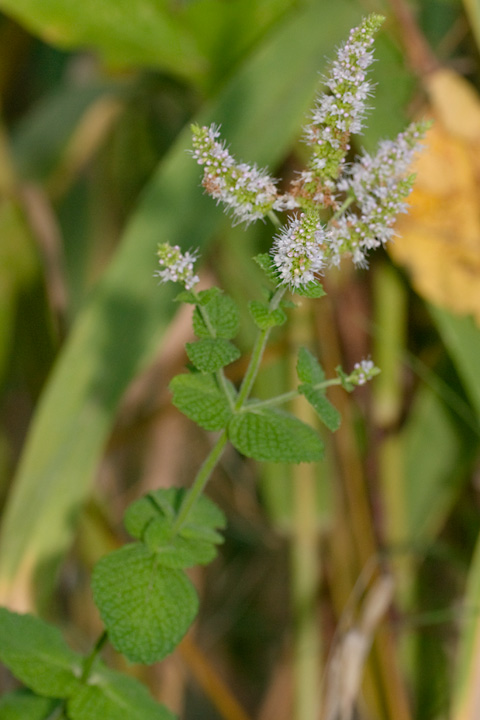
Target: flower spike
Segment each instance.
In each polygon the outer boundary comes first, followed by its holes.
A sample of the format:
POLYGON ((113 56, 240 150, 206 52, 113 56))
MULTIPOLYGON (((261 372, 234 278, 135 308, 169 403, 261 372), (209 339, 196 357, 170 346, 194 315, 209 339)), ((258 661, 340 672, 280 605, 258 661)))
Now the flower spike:
POLYGON ((332 195, 335 188, 335 182, 342 170, 346 154, 350 148, 349 141, 350 134, 361 132, 363 121, 367 108, 366 101, 371 94, 372 84, 367 78, 367 70, 373 61, 373 54, 370 48, 373 43, 374 36, 385 19, 381 15, 371 14, 356 28, 351 31, 348 40, 338 51, 326 81, 328 92, 323 92, 318 96, 311 115, 311 121, 304 129, 304 140, 312 149, 312 156, 307 170, 301 173, 292 190, 302 206, 306 207, 313 202, 319 202, 325 205, 334 205, 334 199, 332 195))
POLYGON ((204 166, 203 186, 210 195, 225 204, 226 208, 232 212, 238 221, 248 223, 264 217, 278 204, 277 190, 274 179, 255 165, 249 165, 245 163, 237 163, 227 149, 224 142, 219 140, 220 132, 218 126, 202 127, 193 124, 192 129, 194 150, 193 155, 199 164, 204 166))

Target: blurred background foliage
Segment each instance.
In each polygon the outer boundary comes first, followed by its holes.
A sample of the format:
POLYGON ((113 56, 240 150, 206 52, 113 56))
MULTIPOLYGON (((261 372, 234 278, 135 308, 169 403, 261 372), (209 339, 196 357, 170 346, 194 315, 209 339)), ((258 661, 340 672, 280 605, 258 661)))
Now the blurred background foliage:
MULTIPOLYGON (((318 351, 328 372, 371 354, 383 375, 352 396, 331 392, 344 418, 324 464, 291 469, 276 465, 257 466, 228 451, 208 491, 230 518, 221 558, 194 578, 203 599, 200 620, 173 656, 159 666, 127 669, 148 682, 153 694, 185 718, 312 720, 321 717, 370 720, 478 720, 480 671, 480 472, 480 171, 480 8, 474 0, 418 0, 410 5, 369 0, 82 0, 0 0, 0 504, 0 601, 17 610, 37 612, 62 626, 74 647, 88 650, 101 628, 89 591, 89 575, 97 558, 127 540, 120 519, 127 504, 150 488, 189 483, 211 440, 171 408, 167 382, 185 366, 184 342, 190 339, 189 316, 170 301, 175 292, 153 280, 157 241, 202 248, 202 283, 218 283, 243 303, 257 293, 262 279, 250 256, 269 247, 273 230, 266 225, 235 229, 199 186, 199 171, 188 155, 190 122, 219 122, 237 157, 270 167, 277 177, 287 178, 302 165, 300 129, 328 57, 366 12, 382 11, 388 18, 376 45, 374 110, 357 148, 373 149, 379 138, 393 137, 411 117, 429 115, 435 119, 408 215, 389 254, 377 253, 369 272, 354 272, 347 264, 325 278, 328 298, 299 306, 290 334, 274 337, 256 392, 277 392, 293 378, 295 349, 300 343, 318 351)), ((247 353, 253 330, 245 314, 239 343, 247 353)), ((242 361, 230 369, 233 381, 241 378, 242 361)), ((5 674, 1 676, 4 691, 13 683, 5 674)))

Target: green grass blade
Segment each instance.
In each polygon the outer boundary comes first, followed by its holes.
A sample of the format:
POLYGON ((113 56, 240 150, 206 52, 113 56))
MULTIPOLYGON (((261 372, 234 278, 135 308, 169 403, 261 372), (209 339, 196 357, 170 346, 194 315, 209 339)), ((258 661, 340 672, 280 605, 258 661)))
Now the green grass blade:
POLYGON ((430 311, 445 344, 461 378, 467 395, 480 421, 480 373, 479 369, 480 347, 480 330, 475 324, 471 317, 454 315, 438 307, 430 306, 430 311))

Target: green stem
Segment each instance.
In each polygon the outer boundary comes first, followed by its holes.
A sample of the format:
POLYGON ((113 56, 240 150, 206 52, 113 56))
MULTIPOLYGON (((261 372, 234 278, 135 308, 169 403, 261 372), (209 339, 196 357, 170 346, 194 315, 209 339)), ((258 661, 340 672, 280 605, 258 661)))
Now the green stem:
POLYGON ((276 214, 273 210, 270 210, 267 215, 267 216, 275 227, 277 228, 281 227, 282 224, 280 220, 276 214))
MULTIPOLYGON (((237 399, 235 403, 235 411, 239 411, 248 397, 251 391, 258 372, 271 329, 269 328, 259 332, 256 340, 254 346, 247 371, 243 379, 237 399)), ((278 287, 269 304, 269 310, 272 311, 276 309, 280 303, 281 299, 286 291, 286 287, 278 287)))
POLYGON ((355 201, 355 197, 352 195, 346 198, 339 209, 334 213, 331 219, 331 220, 335 220, 339 218, 351 204, 355 201))
MULTIPOLYGON (((302 393, 298 390, 293 390, 265 400, 254 400, 249 403, 248 408, 249 410, 284 404, 293 400, 302 395, 302 393)), ((341 385, 342 381, 340 378, 333 378, 314 385, 313 388, 317 390, 323 390, 329 387, 341 385)), ((351 376, 347 376, 346 380, 351 382, 351 376)))
POLYGON ((92 651, 89 656, 87 656, 84 662, 82 675, 80 680, 85 683, 89 678, 92 667, 98 655, 108 639, 108 635, 105 629, 97 641, 92 651))
POLYGON ((226 429, 220 435, 212 449, 202 465, 189 492, 186 496, 182 504, 172 529, 173 534, 178 533, 182 526, 186 521, 190 513, 198 498, 202 493, 216 464, 220 458, 227 441, 226 429))
POLYGON ((46 720, 63 720, 67 717, 65 713, 66 706, 66 702, 62 701, 50 714, 46 720))
MULTIPOLYGON (((173 533, 178 533, 187 520, 191 511, 205 487, 216 464, 220 458, 228 439, 226 430, 224 429, 200 469, 189 492, 184 499, 172 529, 173 533)), ((233 408, 234 413, 240 411, 250 393, 257 375, 271 328, 259 332, 253 349, 248 368, 241 385, 240 390, 233 408)), ((269 309, 273 310, 277 308, 286 290, 286 287, 279 287, 273 296, 269 304, 269 309)), ((225 389, 226 394, 230 399, 230 393, 225 389)), ((201 306, 198 305, 201 313, 201 306)), ((222 376, 226 382, 222 371, 222 376)))

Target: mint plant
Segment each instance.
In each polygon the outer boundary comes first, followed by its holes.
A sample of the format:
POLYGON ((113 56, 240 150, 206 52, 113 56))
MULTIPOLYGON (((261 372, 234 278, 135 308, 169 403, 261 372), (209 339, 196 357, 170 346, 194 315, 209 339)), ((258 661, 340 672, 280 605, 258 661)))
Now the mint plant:
POLYGON ((327 378, 317 358, 306 347, 299 350, 297 362, 298 386, 268 400, 252 398, 252 391, 272 329, 282 326, 293 303, 286 294, 320 299, 325 293, 320 280, 323 273, 349 255, 357 266, 366 267, 368 253, 393 238, 395 217, 402 212, 414 178, 407 170, 426 130, 426 123, 413 123, 394 140, 381 142, 375 156, 366 153, 349 163, 350 136, 361 131, 372 87, 366 71, 373 60, 371 45, 384 18, 373 13, 351 32, 347 42, 339 49, 326 80, 327 90, 318 95, 303 137, 311 152, 307 168, 296 176, 286 192, 279 191, 278 184, 265 170, 235 160, 221 139, 219 127, 193 127, 193 157, 203 169, 203 188, 241 224, 269 217, 276 229, 270 253, 255 257, 265 275, 264 303, 253 299, 248 306, 257 333, 244 378, 237 388, 227 377, 223 369, 241 356, 233 341, 239 329, 239 310, 234 300, 217 287, 197 291, 196 251, 184 251, 165 242, 158 246, 159 282, 177 282, 183 287, 175 301, 193 305, 193 327, 197 340, 186 345, 190 369, 171 380, 173 404, 203 429, 218 434, 190 489, 159 489, 134 502, 126 511, 124 525, 134 541, 100 560, 93 573, 93 595, 106 629, 88 657, 72 652, 56 629, 33 617, 0 609, 0 658, 28 689, 17 691, 0 700, 1 718, 93 720, 100 717, 106 720, 165 720, 174 716, 153 700, 140 683, 104 666, 99 654, 107 639, 132 662, 154 663, 172 652, 190 627, 198 610, 198 596, 185 570, 212 562, 222 541, 225 515, 203 492, 228 442, 242 455, 261 461, 299 463, 321 460, 325 448, 317 431, 287 411, 288 402, 302 395, 330 431, 338 429, 342 418, 326 396, 327 388, 340 384, 348 393, 371 379, 380 371, 369 358, 360 360, 349 373, 338 367, 335 377, 327 378), (278 213, 288 213, 282 224, 278 213))

